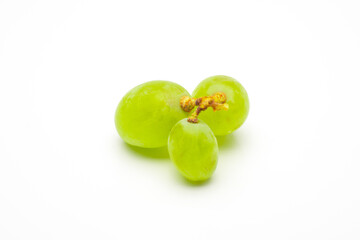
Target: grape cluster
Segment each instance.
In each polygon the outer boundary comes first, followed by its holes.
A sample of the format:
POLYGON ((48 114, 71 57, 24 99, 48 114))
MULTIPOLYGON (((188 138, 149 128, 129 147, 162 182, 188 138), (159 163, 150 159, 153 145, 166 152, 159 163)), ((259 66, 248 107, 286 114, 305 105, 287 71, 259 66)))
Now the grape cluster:
POLYGON ((249 111, 249 101, 247 93, 243 86, 233 78, 221 75, 217 75, 206 79, 198 84, 191 96, 181 85, 168 81, 152 81, 139 85, 128 92, 118 104, 115 115, 115 126, 122 139, 128 144, 145 148, 155 148, 162 147, 167 145, 170 157, 176 167, 184 177, 191 181, 203 181, 209 179, 215 171, 218 159, 218 146, 216 136, 223 136, 231 133, 240 127, 246 119, 249 111), (207 109, 211 107, 213 111, 207 109))

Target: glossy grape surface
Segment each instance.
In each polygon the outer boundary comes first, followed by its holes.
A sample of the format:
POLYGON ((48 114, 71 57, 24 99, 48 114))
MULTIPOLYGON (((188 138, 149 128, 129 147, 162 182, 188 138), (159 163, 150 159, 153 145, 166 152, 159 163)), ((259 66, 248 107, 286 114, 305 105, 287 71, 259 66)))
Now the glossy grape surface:
POLYGON ((115 122, 116 128, 119 134, 126 143, 137 146, 147 148, 153 148, 165 146, 167 143, 169 133, 173 126, 181 119, 187 117, 188 113, 181 109, 179 103, 181 97, 185 95, 189 96, 189 94, 184 88, 177 84, 169 81, 150 81, 136 87, 129 91, 122 99, 118 105, 115 115, 115 122))
POLYGON ((241 126, 245 121, 248 115, 249 109, 249 101, 247 93, 244 87, 237 81, 233 78, 226 76, 220 75, 210 77, 200 82, 194 91, 192 96, 197 98, 205 96, 210 96, 217 92, 225 92, 227 99, 226 103, 230 104, 229 105, 229 109, 226 111, 217 111, 215 112, 209 109, 200 113, 199 118, 205 121, 213 131, 215 135, 220 136, 229 134, 241 126))
POLYGON ((211 177, 216 168, 218 156, 218 147, 216 138, 211 130, 202 120, 197 123, 189 123, 186 119, 182 119, 174 126, 170 133, 168 143, 168 148, 170 157, 182 175, 186 178, 192 181, 201 181, 206 180, 211 177))

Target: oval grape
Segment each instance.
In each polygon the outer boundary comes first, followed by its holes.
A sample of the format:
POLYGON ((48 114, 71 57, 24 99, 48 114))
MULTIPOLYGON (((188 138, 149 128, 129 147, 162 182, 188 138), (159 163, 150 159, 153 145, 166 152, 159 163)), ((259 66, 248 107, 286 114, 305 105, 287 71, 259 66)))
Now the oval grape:
POLYGON ((199 115, 199 119, 203 120, 207 123, 214 133, 215 135, 220 136, 229 134, 239 128, 245 121, 248 115, 249 109, 249 102, 248 95, 244 87, 237 81, 233 78, 227 76, 221 75, 217 75, 208 78, 199 83, 195 89, 192 95, 193 97, 197 98, 205 96, 211 96, 217 92, 221 92, 225 93, 227 99, 226 102, 229 107, 227 111, 216 111, 216 112, 209 110, 204 111, 199 115))
POLYGON ((116 128, 119 134, 126 143, 140 147, 151 148, 166 146, 169 133, 176 122, 188 115, 188 113, 182 110, 179 103, 182 96, 190 95, 183 87, 175 83, 168 81, 151 81, 140 85, 130 90, 121 100, 117 107, 115 115, 115 122, 116 128))
POLYGON ((171 130, 168 141, 168 149, 170 157, 181 174, 186 178, 192 181, 203 181, 209 179, 212 175, 216 168, 218 157, 218 147, 216 138, 211 130, 202 120, 197 123, 191 123, 186 120, 188 119, 182 119, 171 130))

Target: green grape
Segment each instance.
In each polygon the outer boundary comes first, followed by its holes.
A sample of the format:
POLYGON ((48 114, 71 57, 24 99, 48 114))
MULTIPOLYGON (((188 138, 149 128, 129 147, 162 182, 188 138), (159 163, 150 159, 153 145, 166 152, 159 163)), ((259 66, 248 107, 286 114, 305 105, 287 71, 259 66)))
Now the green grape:
POLYGON ((115 115, 115 122, 116 128, 119 134, 126 143, 140 147, 151 148, 166 146, 169 133, 174 124, 184 117, 187 117, 188 113, 182 110, 180 106, 180 98, 183 96, 188 96, 190 95, 184 88, 177 84, 169 81, 151 81, 140 85, 132 89, 124 96, 118 105, 115 115))
POLYGON ((241 126, 245 121, 248 115, 249 109, 249 101, 247 93, 243 86, 239 82, 234 79, 230 77, 221 75, 217 75, 208 78, 204 80, 197 86, 192 95, 193 97, 198 98, 205 96, 210 96, 218 92, 223 92, 226 96, 226 102, 228 105, 228 111, 217 111, 215 112, 210 109, 204 111, 199 114, 199 118, 205 121, 213 131, 215 135, 220 136, 229 134, 241 126))
POLYGON ((216 168, 218 156, 218 147, 216 137, 208 126, 202 121, 195 123, 188 122, 188 119, 182 119, 171 130, 168 141, 168 148, 170 157, 183 176, 192 181, 202 181, 210 178, 216 168))

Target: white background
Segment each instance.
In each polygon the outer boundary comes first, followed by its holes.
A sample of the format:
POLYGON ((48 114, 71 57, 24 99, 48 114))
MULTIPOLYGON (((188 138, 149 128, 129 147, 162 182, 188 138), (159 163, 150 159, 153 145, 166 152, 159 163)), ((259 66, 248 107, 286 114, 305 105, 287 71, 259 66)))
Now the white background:
POLYGON ((276 1, 195 1, 153 1, 26 1, 0 0, 0 239, 227 239, 327 239, 360 239, 360 139, 359 91, 360 85, 360 2, 342 0, 276 1), (199 186, 188 183, 179 175, 169 159, 166 150, 138 150, 123 143, 114 128, 114 111, 122 96, 134 86, 150 80, 171 80, 192 91, 200 80, 215 74, 229 75, 239 80, 247 89, 250 99, 250 114, 245 124, 233 134, 219 140, 220 152, 218 167, 211 181, 199 186))

